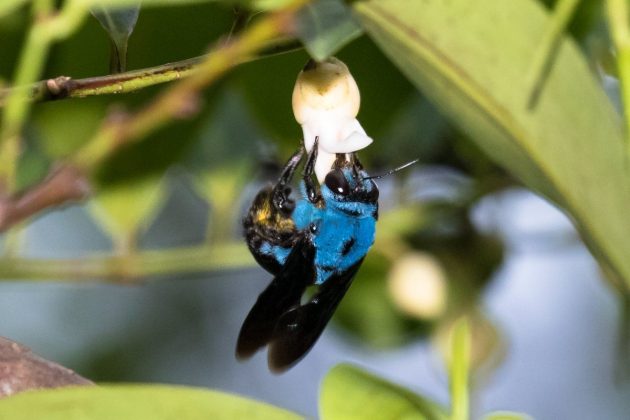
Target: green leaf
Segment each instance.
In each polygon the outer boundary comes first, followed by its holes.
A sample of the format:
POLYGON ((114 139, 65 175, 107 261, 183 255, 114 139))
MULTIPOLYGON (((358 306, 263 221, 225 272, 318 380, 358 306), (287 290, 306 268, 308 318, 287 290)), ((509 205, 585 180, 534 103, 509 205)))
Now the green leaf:
POLYGON ((186 166, 193 173, 192 180, 196 191, 210 206, 210 217, 207 236, 211 241, 224 241, 233 237, 238 217, 234 207, 238 206, 238 198, 246 184, 251 181, 251 170, 259 152, 256 141, 262 137, 256 123, 252 120, 245 103, 241 96, 231 89, 226 89, 221 95, 215 94, 217 101, 214 111, 203 120, 196 135, 197 140, 185 159, 186 166))
POLYGON ((351 365, 342 364, 335 367, 329 372, 323 381, 320 400, 320 415, 323 420, 332 420, 341 419, 346 420, 374 418, 377 413, 379 418, 398 419, 446 419, 447 416, 443 408, 433 401, 415 394, 408 390, 388 382, 351 365))
POLYGON ((160 176, 135 178, 119 183, 112 184, 99 191, 91 203, 90 210, 96 220, 112 238, 118 246, 133 245, 130 241, 134 242, 140 232, 150 224, 166 197, 164 183, 160 176))
POLYGON ((352 3, 357 16, 367 32, 408 78, 493 159, 508 169, 529 187, 542 194, 569 212, 590 249, 618 288, 624 290, 630 283, 630 227, 627 221, 630 204, 629 172, 624 152, 621 126, 618 116, 575 44, 570 39, 564 39, 537 106, 532 112, 526 109, 529 67, 549 19, 547 11, 535 0, 481 0, 474 2, 466 0, 409 2, 404 0, 373 0, 352 3))
POLYGON ((102 6, 94 6, 91 10, 92 15, 96 18, 109 35, 112 45, 112 49, 110 59, 110 72, 114 73, 118 73, 126 71, 127 63, 127 50, 129 38, 137 22, 140 8, 140 3, 123 8, 106 8, 102 6))
POLYGON ((496 411, 498 412, 493 412, 486 415, 483 419, 486 420, 532 420, 532 417, 526 414, 522 413, 513 412, 505 411, 496 411))
POLYGON ((41 140, 39 132, 27 125, 23 142, 24 148, 18 162, 16 177, 16 182, 17 190, 21 191, 43 180, 50 169, 52 161, 43 151, 40 146, 41 140))
POLYGON ((246 4, 255 9, 260 10, 272 10, 279 9, 286 6, 291 3, 291 0, 242 0, 241 2, 246 4))
POLYGON ((248 166, 237 163, 217 167, 210 170, 195 173, 192 177, 192 185, 200 196, 206 200, 210 207, 210 215, 205 239, 214 244, 230 240, 234 237, 234 233, 238 218, 237 206, 238 202, 237 198, 242 191, 247 182, 251 180, 248 166))
MULTIPOLYGON (((255 10, 266 11, 280 9, 291 4, 293 0, 142 0, 142 7, 163 6, 179 6, 191 4, 212 3, 222 3, 230 5, 238 4, 255 10)), ((95 5, 121 7, 135 6, 139 0, 83 0, 88 6, 95 5)), ((25 0, 8 0, 11 1, 27 1, 25 0)))
POLYGON ((322 61, 335 53, 345 45, 361 35, 361 29, 354 20, 348 8, 340 0, 317 0, 306 5, 299 13, 297 29, 299 37, 308 52, 315 60, 322 61))
POLYGON ((282 142, 287 156, 298 147, 302 132, 293 115, 291 97, 297 75, 309 58, 303 50, 292 53, 279 55, 248 63, 235 69, 234 75, 238 79, 237 88, 241 90, 245 98, 245 103, 266 133, 277 142, 282 142))
POLYGON ((372 346, 381 348, 397 346, 417 336, 421 329, 418 322, 414 322, 406 318, 397 310, 388 294, 386 279, 390 265, 388 260, 376 252, 371 252, 366 258, 356 279, 345 298, 341 302, 335 313, 334 321, 355 336, 372 346))
POLYGON ((0 17, 7 15, 11 13, 18 8, 27 3, 27 0, 2 0, 2 2, 0 2, 0 17))
MULTIPOLYGON (((163 6, 181 6, 191 4, 195 4, 215 2, 232 3, 236 1, 222 0, 142 0, 142 7, 163 6)), ((84 0, 87 6, 93 7, 97 6, 108 7, 135 7, 140 2, 137 0, 84 0)), ((272 1, 274 0, 267 0, 272 1)))
POLYGON ((451 401, 452 420, 465 420, 469 418, 469 408, 468 377, 470 362, 471 345, 470 330, 467 319, 463 317, 453 325, 451 340, 451 356, 450 360, 449 373, 451 393, 451 401))
POLYGON ((84 101, 79 107, 71 101, 57 101, 54 107, 43 107, 34 110, 34 119, 38 133, 45 133, 45 137, 40 143, 43 152, 54 159, 63 159, 81 147, 99 127, 106 112, 107 103, 99 98, 94 101, 84 101))
POLYGON ((115 420, 122 419, 147 420, 176 419, 180 420, 233 419, 249 419, 256 420, 271 419, 278 420, 303 418, 295 414, 285 410, 241 397, 220 392, 184 387, 148 385, 109 385, 93 387, 74 387, 23 393, 0 401, 0 418, 16 420, 36 419, 57 420, 115 420))

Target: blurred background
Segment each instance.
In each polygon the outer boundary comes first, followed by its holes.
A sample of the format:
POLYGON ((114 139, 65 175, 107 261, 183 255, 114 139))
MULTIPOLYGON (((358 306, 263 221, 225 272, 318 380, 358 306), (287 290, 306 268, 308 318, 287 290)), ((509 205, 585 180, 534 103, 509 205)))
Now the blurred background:
MULTIPOLYGON (((276 177, 281 166, 298 144, 302 131, 293 118, 290 99, 295 77, 309 57, 303 50, 271 57, 240 66, 204 94, 200 113, 191 119, 174 122, 147 139, 120 151, 98 170, 96 197, 87 203, 49 212, 20 229, 19 258, 65 258, 77 263, 61 269, 73 281, 46 281, 46 267, 39 265, 32 279, 5 277, 0 285, 0 335, 27 345, 35 352, 98 382, 159 382, 209 387, 245 395, 315 417, 319 382, 331 367, 346 360, 447 404, 448 386, 442 355, 446 335, 454 319, 465 313, 473 319, 474 410, 478 413, 499 409, 521 411, 541 419, 624 419, 630 417, 630 381, 623 375, 624 360, 620 355, 622 305, 563 212, 524 188, 477 150, 464 133, 457 131, 420 95, 366 37, 359 37, 336 55, 349 66, 362 92, 362 106, 358 119, 375 142, 359 155, 369 172, 379 174, 417 156, 421 164, 379 181, 381 213, 375 244, 332 322, 311 353, 291 371, 278 377, 268 373, 264 352, 241 364, 233 356, 240 324, 271 277, 250 258, 241 238, 240 219, 259 188, 276 177), (177 274, 76 279, 82 257, 160 250, 167 254, 182 247, 231 249, 230 258, 199 262, 204 271, 181 268, 177 274)), ((46 174, 52 162, 76 150, 100 125, 103 117, 112 107, 137 108, 164 88, 160 85, 133 94, 44 103, 34 106, 19 170, 19 184, 26 188, 46 174)), ((197 56, 232 28, 235 13, 227 6, 204 4, 184 7, 142 10, 129 45, 128 68, 138 69, 197 56)), ((90 20, 68 40, 54 47, 44 77, 67 75, 78 78, 108 73, 109 40, 96 20, 90 20)), ((584 2, 571 32, 594 62, 613 99, 617 88, 614 78, 605 76, 607 53, 598 2, 584 2)), ((0 19, 0 77, 9 81, 30 19, 25 11, 0 19)))

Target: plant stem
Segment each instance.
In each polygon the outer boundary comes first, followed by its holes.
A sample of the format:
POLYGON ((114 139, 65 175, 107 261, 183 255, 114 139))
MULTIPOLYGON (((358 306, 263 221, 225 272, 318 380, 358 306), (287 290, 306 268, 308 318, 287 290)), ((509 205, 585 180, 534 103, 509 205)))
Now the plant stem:
POLYGON ((20 7, 25 4, 29 0, 2 0, 0 3, 0 18, 1 18, 13 12, 20 7))
POLYGON ((73 259, 48 259, 8 257, 0 258, 0 281, 12 281, 17 279, 38 281, 45 280, 80 281, 88 279, 101 279, 105 281, 115 282, 136 283, 152 276, 157 276, 251 267, 257 265, 242 242, 229 242, 210 246, 205 245, 190 247, 159 250, 145 250, 123 255, 96 255, 73 259))
POLYGON ((48 176, 38 184, 23 192, 4 199, 0 199, 0 232, 4 232, 12 226, 25 220, 45 208, 65 204, 69 202, 82 200, 91 194, 91 189, 89 183, 84 174, 72 167, 60 165, 53 168, 48 176))
POLYGON ((54 10, 54 5, 52 0, 32 0, 33 15, 36 17, 40 16, 45 18, 45 17, 50 15, 54 10))
MULTIPOLYGON (((269 50, 269 44, 291 36, 294 28, 293 19, 295 12, 309 0, 294 0, 287 8, 262 18, 258 22, 232 41, 222 43, 212 52, 204 56, 154 68, 98 78, 84 79, 82 84, 64 77, 41 82, 50 91, 60 93, 66 86, 71 94, 93 94, 114 93, 123 89, 133 90, 154 84, 181 78, 183 73, 188 76, 172 86, 144 108, 133 114, 120 112, 111 116, 86 144, 63 162, 61 166, 69 168, 77 174, 77 182, 72 183, 76 188, 70 190, 62 188, 50 189, 35 187, 21 195, 3 186, 10 179, 14 183, 14 170, 6 170, 11 176, 4 180, 0 171, 0 231, 8 229, 14 224, 49 207, 62 204, 69 200, 84 199, 90 192, 90 176, 97 170, 100 163, 125 144, 139 139, 164 125, 172 119, 185 117, 197 111, 197 100, 200 90, 210 85, 231 68, 254 57, 262 51, 269 50)), ((19 147, 19 141, 0 144, 0 149, 11 150, 9 146, 16 146, 13 154, 7 153, 0 155, 0 170, 16 164, 19 147)), ((15 109, 16 103, 24 109, 27 87, 10 89, 6 97, 8 108, 15 109)), ((22 111, 17 121, 20 128, 26 114, 22 111)), ((49 178, 55 175, 52 171, 49 178)))
MULTIPOLYGON (((33 9, 36 19, 29 31, 16 68, 13 83, 18 86, 31 84, 40 77, 51 45, 55 41, 66 37, 74 31, 82 22, 87 13, 87 9, 80 0, 67 0, 59 14, 55 16, 38 14, 42 12, 51 10, 51 3, 45 0, 34 2, 33 9)), ((0 190, 5 193, 12 193, 15 189, 15 175, 20 148, 22 128, 30 109, 30 103, 24 100, 25 92, 19 89, 9 91, 6 100, 6 104, 2 117, 0 133, 0 190)))
POLYGON ((196 111, 199 92, 214 82, 225 73, 246 58, 256 54, 273 40, 281 36, 291 35, 294 27, 293 21, 294 13, 308 0, 295 0, 286 8, 266 16, 251 26, 233 41, 221 44, 210 54, 205 57, 188 77, 171 86, 145 107, 130 115, 124 115, 103 126, 88 143, 71 158, 75 165, 89 172, 121 145, 138 140, 160 128, 172 119, 185 117, 196 111))
POLYGON ((452 407, 451 420, 469 420, 469 394, 468 390, 469 382, 469 377, 471 345, 471 332, 469 320, 464 317, 455 322, 452 328, 451 337, 450 374, 451 402, 452 407))
POLYGON ((528 75, 529 80, 527 86, 530 87, 527 91, 529 95, 527 102, 528 109, 533 109, 536 105, 541 93, 556 56, 565 31, 573 16, 581 0, 559 0, 553 12, 552 16, 543 36, 540 47, 536 51, 528 75))
POLYGON ((617 56, 616 60, 619 80, 620 81, 622 102, 623 102, 625 125, 626 154, 630 161, 630 31, 628 23, 629 14, 627 0, 607 0, 606 4, 608 17, 608 22, 610 34, 616 49, 617 56))
MULTIPOLYGON (((181 79, 190 75, 195 69, 198 64, 207 58, 209 54, 153 67, 109 75, 79 79, 74 79, 64 76, 39 81, 29 85, 0 89, 0 107, 6 106, 7 99, 14 89, 22 91, 22 99, 34 102, 40 102, 70 98, 82 98, 101 95, 128 93, 148 87, 181 79)), ((302 47, 300 42, 292 39, 282 38, 272 41, 272 46, 265 48, 259 55, 242 58, 241 63, 298 50, 302 47)))

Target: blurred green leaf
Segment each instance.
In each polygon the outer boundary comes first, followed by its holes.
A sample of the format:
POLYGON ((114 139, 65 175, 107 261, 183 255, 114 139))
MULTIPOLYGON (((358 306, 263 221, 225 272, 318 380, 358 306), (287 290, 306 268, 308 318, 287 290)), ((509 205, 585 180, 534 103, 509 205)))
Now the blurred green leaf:
POLYGON ((246 4, 255 9, 262 10, 272 10, 281 8, 289 4, 292 0, 242 0, 241 2, 246 4))
POLYGON ((361 35, 361 29, 354 20, 347 6, 338 0, 316 0, 303 8, 298 15, 297 31, 300 39, 311 56, 317 61, 321 61, 334 54, 345 45, 361 35))
POLYGON ((439 108, 473 138, 488 155, 507 168, 527 185, 563 207, 571 214, 589 247, 620 290, 630 285, 630 226, 626 222, 630 199, 629 178, 618 117, 575 45, 569 39, 563 42, 536 110, 526 110, 528 64, 535 53, 549 17, 543 8, 534 0, 516 0, 512 1, 482 0, 472 3, 466 0, 411 2, 400 0, 378 0, 352 3, 364 28, 418 88, 437 104, 439 108))
POLYGON ((124 183, 117 183, 100 190, 91 202, 90 210, 96 220, 113 239, 117 243, 135 239, 139 233, 149 225, 166 198, 164 184, 161 176, 154 176, 131 179, 124 183))
POLYGON ((0 17, 2 17, 9 14, 21 6, 27 3, 28 0, 3 0, 0 4, 0 17))
MULTIPOLYGON (((580 0, 574 16, 570 24, 568 29, 577 40, 582 41, 588 36, 596 24, 603 16, 603 11, 602 7, 605 1, 599 0, 580 0)), ((555 7, 559 0, 538 0, 550 8, 555 7)))
POLYGON ((18 191, 23 190, 40 181, 46 176, 52 163, 50 158, 41 149, 41 143, 38 130, 31 126, 27 125, 24 138, 24 149, 18 162, 16 185, 18 191))
POLYGON ((218 98, 214 111, 203 120, 196 134, 197 139, 195 145, 185 159, 186 166, 193 174, 193 185, 200 196, 208 202, 211 210, 211 216, 208 228, 208 238, 212 240, 224 240, 232 235, 236 219, 237 199, 245 185, 250 181, 250 169, 257 156, 257 144, 261 138, 260 130, 251 116, 241 96, 232 89, 226 89, 218 98))
MULTIPOLYGON (((239 1, 236 0, 142 0, 142 7, 159 6, 181 6, 191 4, 215 2, 220 2, 231 4, 239 1)), ((136 5, 139 0, 84 0, 87 6, 120 7, 127 7, 136 5)), ((275 4, 282 0, 266 0, 275 4)), ((246 1, 248 0, 241 0, 246 1)))
POLYGON ((34 110, 34 119, 37 130, 42 134, 41 145, 42 151, 54 159, 58 159, 66 157, 81 147, 93 134, 99 126, 106 111, 106 102, 100 98, 93 98, 96 100, 83 100, 80 107, 74 101, 60 101, 39 107, 34 110))
POLYGON ((235 226, 239 218, 237 198, 246 184, 250 180, 248 176, 249 172, 247 165, 233 163, 235 164, 221 166, 202 172, 198 172, 193 175, 193 185, 200 196, 204 198, 210 207, 210 215, 206 237, 212 244, 221 241, 230 240, 234 234, 235 226))
MULTIPOLYGON (((282 8, 290 4, 293 0, 142 0, 142 6, 179 6, 191 4, 206 3, 214 2, 219 3, 224 3, 229 5, 238 4, 257 10, 274 10, 282 8)), ((84 0, 89 5, 97 5, 101 4, 104 6, 124 7, 134 5, 138 3, 138 0, 84 0)))
MULTIPOLYGON (((408 105, 409 101, 416 99, 420 96, 412 85, 374 43, 368 36, 362 36, 341 50, 336 56, 346 63, 357 83, 361 93, 361 108, 357 117, 366 131, 376 142, 370 147, 361 151, 361 157, 372 154, 378 157, 383 149, 391 147, 387 133, 402 110, 408 105)), ((420 135, 417 131, 410 135, 420 135)))
POLYGON ((241 397, 220 392, 186 387, 147 385, 111 385, 92 387, 73 387, 24 393, 0 401, 0 418, 16 420, 36 419, 57 420, 117 420, 121 419, 146 420, 176 419, 180 420, 233 419, 298 419, 302 417, 288 411, 241 397))
POLYGON ((604 2, 600 0, 581 0, 573 20, 570 25, 569 29, 576 38, 583 41, 592 31, 603 18, 603 6, 604 2))
POLYGON ((490 377, 494 373, 504 360, 507 349, 507 345, 500 329, 477 307, 460 305, 451 309, 451 315, 442 320, 431 338, 432 344, 443 358, 445 365, 452 366, 454 357, 453 338, 454 331, 459 321, 465 317, 468 325, 469 337, 468 369, 469 383, 486 383, 490 377))
POLYGON ((381 147, 378 154, 385 162, 398 162, 403 156, 409 159, 414 156, 420 158, 422 162, 428 162, 435 163, 436 158, 443 154, 454 155, 449 140, 452 129, 444 118, 429 101, 418 95, 398 112, 394 114, 393 122, 383 137, 388 143, 388 147, 381 147))
MULTIPOLYGON (((473 204, 470 200, 474 195, 469 182, 462 179, 458 181, 451 179, 449 185, 439 181, 433 188, 449 189, 453 195, 450 200, 436 198, 432 201, 425 201, 417 213, 424 222, 414 231, 410 229, 400 231, 411 247, 431 254, 437 258, 445 271, 449 282, 449 312, 458 313, 464 308, 468 308, 476 303, 483 288, 491 279, 492 275, 503 261, 504 246, 501 240, 492 233, 479 232, 470 219, 470 209, 473 204)), ((389 229, 397 229, 398 217, 390 218, 388 212, 383 219, 390 225, 389 229)), ((380 235, 388 239, 385 229, 380 229, 380 235)), ((382 247, 378 237, 375 245, 382 247)), ((402 221, 411 217, 403 214, 402 221)), ((394 216, 401 210, 395 210, 394 216)))
POLYGON ((298 147, 302 134, 301 130, 293 115, 291 98, 294 85, 298 74, 308 59, 308 55, 302 50, 294 53, 284 54, 267 58, 239 66, 234 73, 238 81, 237 87, 241 90, 246 100, 246 104, 250 111, 258 120, 263 129, 276 141, 283 143, 287 155, 298 147))
POLYGON ((484 420, 532 420, 532 417, 526 414, 514 412, 504 411, 499 411, 490 413, 483 417, 484 420))
POLYGON ((193 136, 196 144, 185 157, 185 162, 187 166, 195 170, 204 171, 222 166, 235 166, 256 160, 257 145, 262 139, 261 130, 254 120, 241 94, 229 86, 221 92, 215 92, 216 102, 213 106, 213 112, 209 113, 202 119, 193 136))
POLYGON ((449 372, 451 395, 451 416, 452 420, 467 420, 469 417, 469 392, 468 388, 469 382, 468 377, 470 365, 471 342, 470 329, 466 318, 464 316, 453 325, 450 341, 451 341, 451 354, 449 372))
POLYGON ((405 316, 396 308, 390 297, 386 280, 391 265, 387 259, 377 252, 371 252, 365 260, 356 278, 346 296, 341 302, 335 314, 334 321, 348 332, 378 349, 400 345, 427 331, 427 326, 423 323, 405 316))
POLYGON ((399 238, 399 237, 412 234, 425 227, 429 223, 426 205, 418 203, 414 203, 408 205, 400 206, 380 213, 379 217, 377 241, 376 246, 381 246, 378 241, 384 241, 383 247, 390 240, 399 238))
POLYGON ((127 67, 127 51, 129 38, 132 33, 137 21, 140 9, 140 3, 123 8, 108 8, 101 6, 93 6, 91 12, 108 34, 110 38, 112 45, 110 60, 110 73, 118 73, 126 71, 127 67))
POLYGON ((323 382, 320 397, 320 415, 323 420, 333 420, 340 419, 347 420, 376 418, 403 419, 447 419, 448 417, 443 408, 433 401, 413 393, 408 390, 388 382, 351 365, 342 364, 335 367, 328 373, 323 382))

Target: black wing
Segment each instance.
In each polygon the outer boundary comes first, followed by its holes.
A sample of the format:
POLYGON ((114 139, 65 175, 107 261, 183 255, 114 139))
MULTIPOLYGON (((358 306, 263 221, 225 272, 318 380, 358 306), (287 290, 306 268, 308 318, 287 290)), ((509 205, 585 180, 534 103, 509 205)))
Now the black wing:
POLYGON ((299 305, 305 289, 315 281, 315 270, 314 266, 315 248, 306 234, 298 241, 289 255, 282 269, 269 285, 259 296, 256 302, 250 311, 241 328, 236 347, 236 358, 245 359, 250 357, 262 347, 266 345, 272 340, 274 330, 280 318, 292 308, 299 305))
POLYGON ((304 357, 313 346, 323 331, 350 285, 362 262, 362 259, 343 273, 333 275, 320 286, 318 291, 309 302, 301 306, 294 307, 283 314, 278 320, 269 349, 268 360, 269 366, 272 371, 279 373, 288 369, 304 357))

